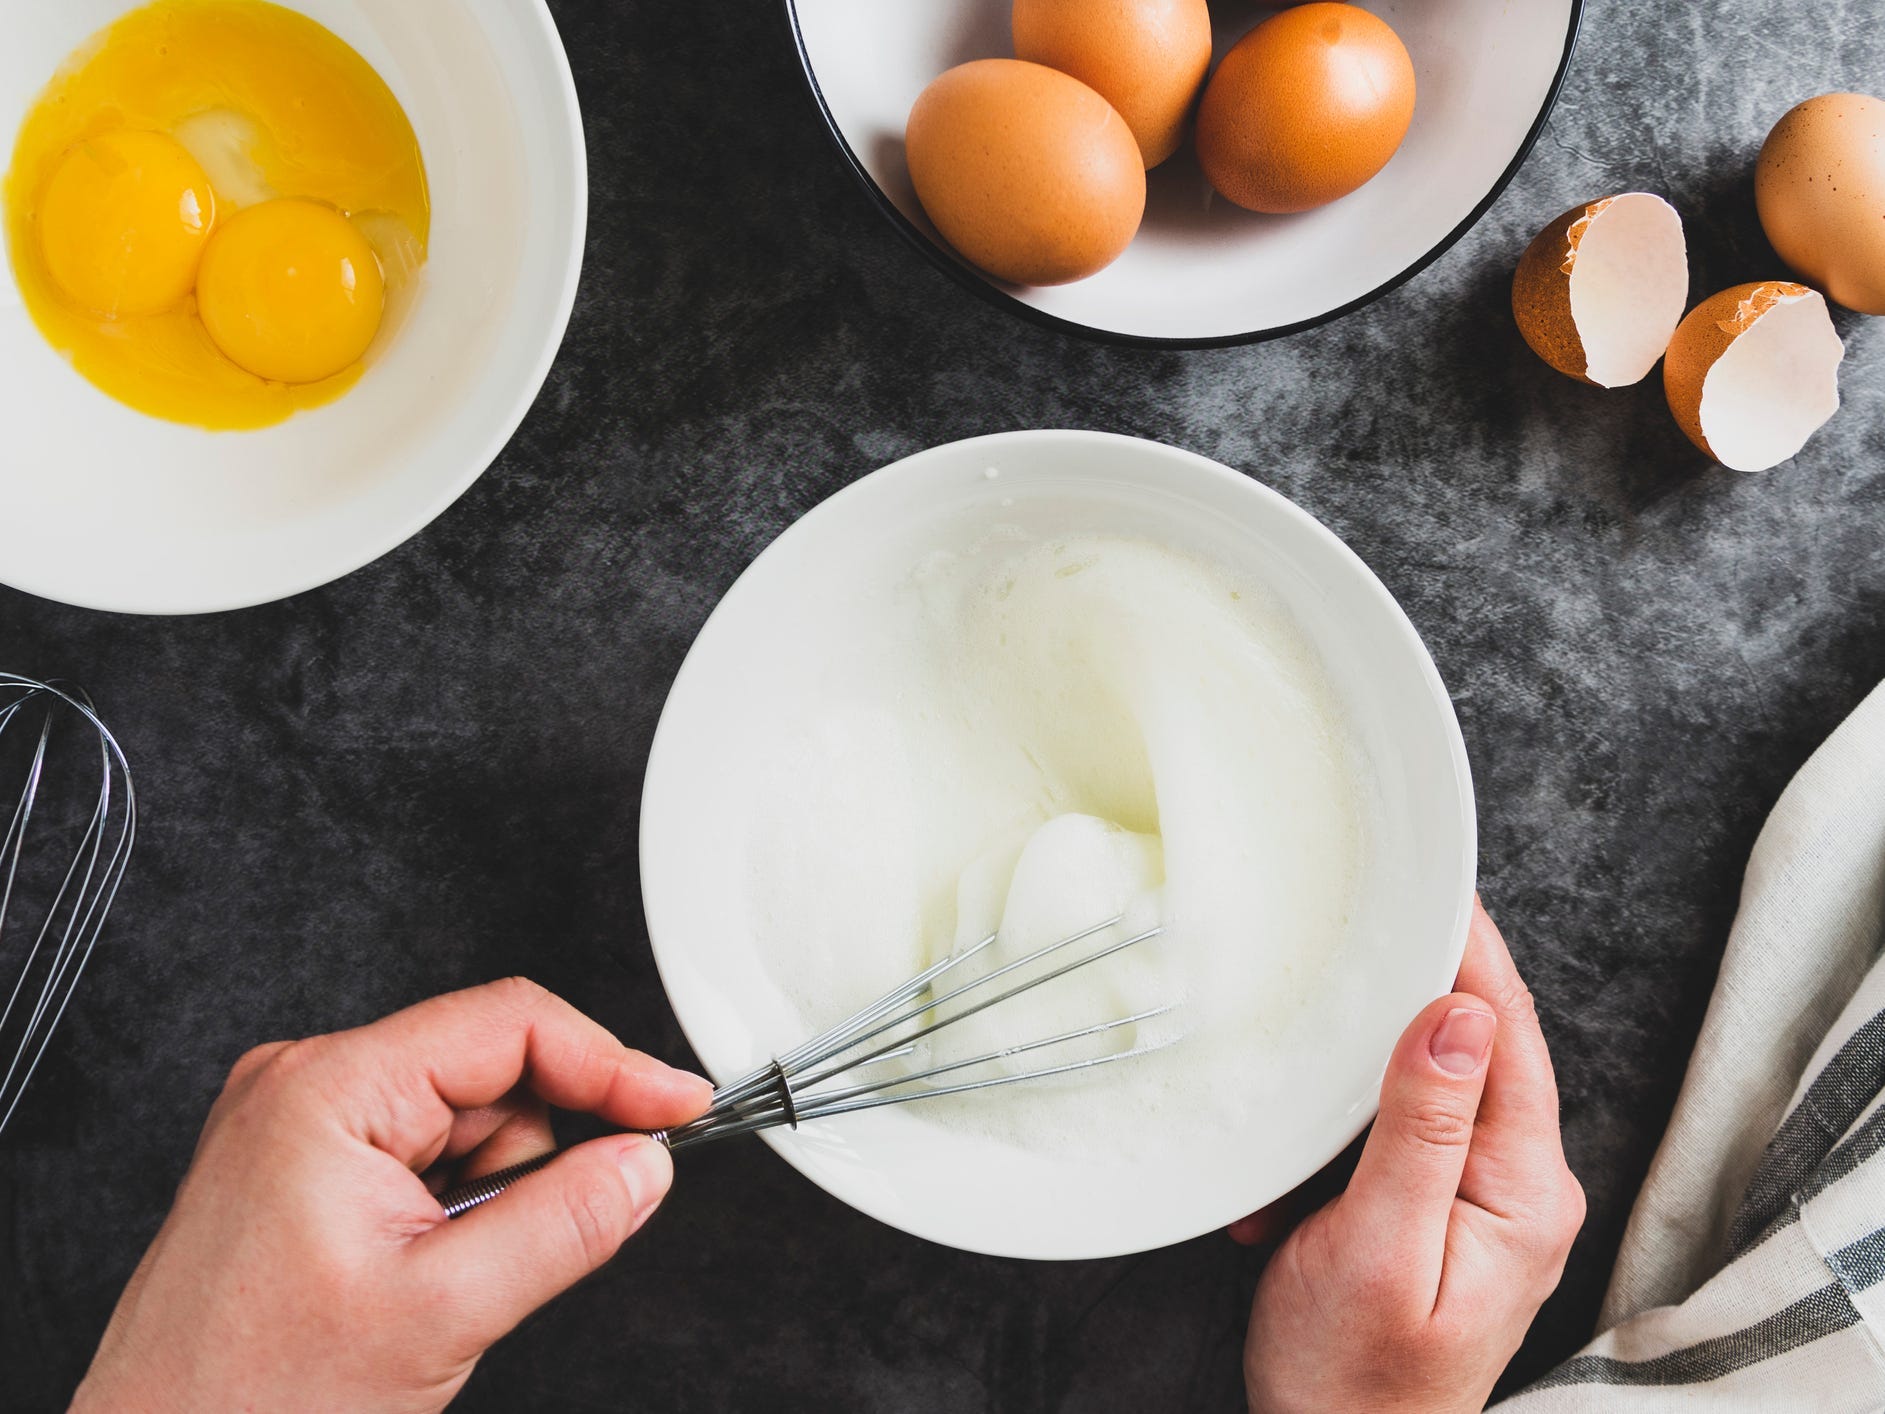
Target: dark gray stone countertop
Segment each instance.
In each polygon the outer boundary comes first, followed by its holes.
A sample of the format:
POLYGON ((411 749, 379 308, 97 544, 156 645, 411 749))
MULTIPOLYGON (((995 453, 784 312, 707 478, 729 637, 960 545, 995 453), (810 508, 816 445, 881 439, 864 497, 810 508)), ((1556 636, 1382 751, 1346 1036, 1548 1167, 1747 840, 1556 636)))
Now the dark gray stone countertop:
MULTIPOLYGON (((940 441, 1012 427, 1093 426, 1166 440, 1246 469, 1323 518, 1379 572, 1424 634, 1457 701, 1479 789, 1483 892, 1535 989, 1562 1081, 1567 1151, 1590 1196, 1589 1224, 1511 1375, 1533 1374, 1586 1340, 1627 1212, 1680 1083, 1758 826, 1792 772, 1885 670, 1885 322, 1845 316, 1844 409, 1792 464, 1752 477, 1711 468, 1669 419, 1658 379, 1608 394, 1558 377, 1525 350, 1508 314, 1508 275, 1530 235, 1571 202, 1638 187, 1667 193, 1688 222, 1696 295, 1780 271, 1753 215, 1751 160, 1772 121, 1811 93, 1885 85, 1885 31, 1871 5, 1593 0, 1565 95, 1529 163, 1473 233, 1407 287, 1332 325, 1260 347, 1193 353, 1110 349, 1021 324, 962 291, 909 251, 855 186, 826 139, 775 4, 556 3, 586 113, 593 187, 587 263, 571 332, 537 406, 497 465, 430 529, 379 562, 322 590, 244 613, 159 621, 96 614, 0 591, 0 667, 87 683, 133 756, 147 813, 130 884, 61 1036, 0 1150, 0 1405, 55 1408, 76 1383, 124 1279, 154 1232, 224 1071, 252 1042, 349 1026, 438 991, 521 971, 661 1056, 689 1060, 650 961, 634 870, 638 788, 658 708, 693 634, 739 570, 798 514, 881 463, 940 441)), ((940 1250, 854 1214, 755 1146, 691 1154, 670 1205, 614 1266, 544 1312, 490 1355, 461 1400, 464 1409, 1207 1410, 1238 1408, 1237 1358, 1255 1265, 1220 1237, 1118 1261, 1033 1266, 940 1250)))

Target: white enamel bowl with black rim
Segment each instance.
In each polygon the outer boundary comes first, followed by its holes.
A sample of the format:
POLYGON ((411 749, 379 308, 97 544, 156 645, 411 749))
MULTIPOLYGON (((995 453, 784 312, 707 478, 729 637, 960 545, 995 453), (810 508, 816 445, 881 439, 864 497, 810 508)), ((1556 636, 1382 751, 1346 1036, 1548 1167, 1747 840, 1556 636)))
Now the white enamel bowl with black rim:
MULTIPOLYGON (((1405 41, 1416 68, 1418 99, 1408 138, 1385 169, 1360 190, 1319 210, 1288 216, 1253 215, 1214 195, 1187 145, 1149 176, 1145 223, 1124 256, 1090 279, 1054 288, 1018 287, 986 277, 951 252, 921 211, 904 162, 903 137, 908 111, 925 86, 942 71, 971 59, 1012 55, 1008 0, 785 0, 806 75, 838 149, 891 224, 946 273, 1003 308, 1036 322, 1111 342, 1194 347, 1252 342, 1302 330, 1357 309, 1414 276, 1466 233, 1509 182, 1542 129, 1571 60, 1584 0, 1365 0, 1405 41)), ((1211 5, 1219 55, 1272 10, 1247 2, 1211 5)))

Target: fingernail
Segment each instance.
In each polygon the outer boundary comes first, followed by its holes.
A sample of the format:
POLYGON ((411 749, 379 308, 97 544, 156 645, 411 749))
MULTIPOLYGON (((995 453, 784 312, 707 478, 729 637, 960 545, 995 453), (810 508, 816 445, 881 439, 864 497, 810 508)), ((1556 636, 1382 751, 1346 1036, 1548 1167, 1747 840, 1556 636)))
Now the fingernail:
POLYGON ((659 1089, 666 1094, 668 1104, 674 1107, 678 1119, 689 1118, 704 1112, 710 1105, 714 1091, 711 1082, 696 1074, 678 1069, 670 1069, 660 1078, 659 1089))
POLYGON ((711 1082, 698 1074, 638 1053, 631 1053, 625 1063, 627 1071, 637 1085, 644 1087, 659 1087, 678 1099, 706 1098, 711 1096, 713 1088, 711 1082))
POLYGON ((1433 1061, 1446 1073, 1458 1077, 1473 1075, 1484 1062, 1492 1041, 1496 1024, 1494 1016, 1486 1011, 1467 1008, 1451 1009, 1431 1034, 1429 1048, 1433 1061))
POLYGON ((617 1152, 617 1161, 631 1194, 637 1213, 644 1214, 664 1197, 672 1181, 672 1160, 666 1148, 657 1141, 646 1136, 630 1136, 617 1152))

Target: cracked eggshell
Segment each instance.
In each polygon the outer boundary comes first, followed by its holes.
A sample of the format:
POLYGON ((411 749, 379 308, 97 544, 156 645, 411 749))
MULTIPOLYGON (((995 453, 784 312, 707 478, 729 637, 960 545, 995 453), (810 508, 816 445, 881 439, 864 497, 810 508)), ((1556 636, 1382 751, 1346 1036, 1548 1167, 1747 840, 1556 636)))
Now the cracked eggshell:
POLYGON ((1688 269, 1681 218, 1667 201, 1653 194, 1634 191, 1573 207, 1548 225, 1528 246, 1514 275, 1512 298, 1514 317, 1529 346, 1554 369, 1595 386, 1615 387, 1638 383, 1653 369, 1677 327, 1687 301, 1688 269))
POLYGON ((1789 281, 1768 281, 1733 286, 1701 302, 1683 319, 1668 347, 1664 369, 1665 392, 1673 415, 1694 444, 1725 467, 1744 471, 1766 470, 1793 456, 1838 407, 1837 368, 1845 352, 1820 293, 1789 281))

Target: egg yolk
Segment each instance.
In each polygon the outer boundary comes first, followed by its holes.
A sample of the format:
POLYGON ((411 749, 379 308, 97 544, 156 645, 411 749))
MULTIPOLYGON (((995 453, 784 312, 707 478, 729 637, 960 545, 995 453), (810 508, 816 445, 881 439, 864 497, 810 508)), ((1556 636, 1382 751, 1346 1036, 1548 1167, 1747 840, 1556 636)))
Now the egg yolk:
POLYGON ((108 320, 154 314, 178 305, 191 290, 214 218, 214 197, 205 171, 175 139, 151 131, 119 130, 84 139, 66 151, 48 178, 39 207, 39 238, 46 269, 59 289, 72 303, 108 320))
POLYGON ((214 342, 233 363, 266 380, 294 384, 318 382, 338 373, 362 357, 379 329, 384 303, 383 278, 373 249, 352 223, 333 207, 303 199, 277 199, 240 210, 218 226, 203 254, 197 282, 198 315, 214 342))
MULTIPOLYGON (((8 154, 0 152, 0 237, 23 311, 51 346, 99 391, 140 412, 209 430, 266 428, 345 395, 417 306, 431 223, 425 167, 416 136, 395 95, 362 56, 311 17, 266 0, 121 0, 103 9, 125 11, 72 54, 30 104, 8 154)), ((0 19, 0 69, 11 55, 0 19)))

